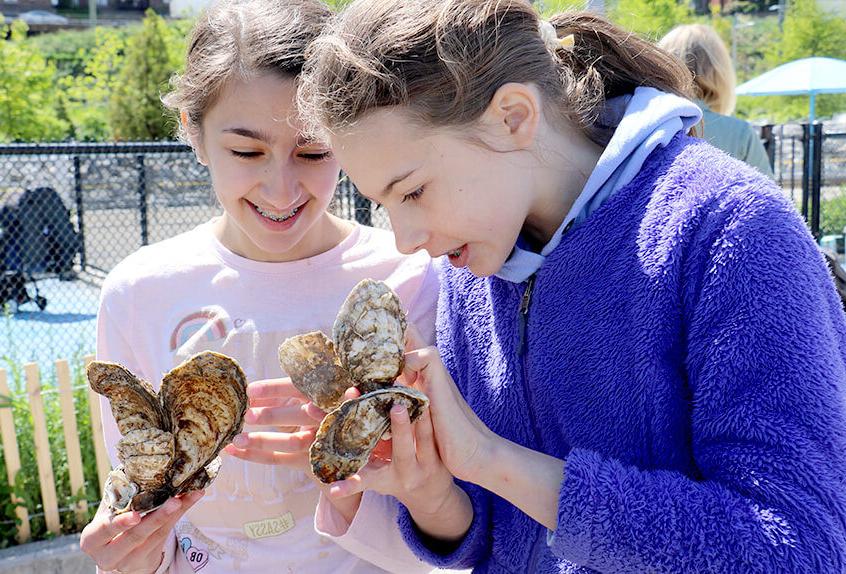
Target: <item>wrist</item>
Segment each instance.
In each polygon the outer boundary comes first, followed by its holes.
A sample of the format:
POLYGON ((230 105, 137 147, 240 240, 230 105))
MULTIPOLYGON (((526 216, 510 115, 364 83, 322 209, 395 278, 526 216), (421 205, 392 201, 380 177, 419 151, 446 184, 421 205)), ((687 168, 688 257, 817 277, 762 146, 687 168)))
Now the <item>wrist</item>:
POLYGON ((455 477, 465 482, 481 485, 491 473, 496 471, 501 465, 500 459, 503 455, 509 441, 488 430, 481 435, 478 442, 474 453, 468 460, 462 472, 455 473, 455 477))
POLYGON ((407 497, 399 500, 408 510, 417 523, 420 518, 420 520, 426 520, 437 516, 456 502, 460 497, 463 492, 459 486, 451 481, 449 487, 439 496, 419 496, 412 499, 407 497))

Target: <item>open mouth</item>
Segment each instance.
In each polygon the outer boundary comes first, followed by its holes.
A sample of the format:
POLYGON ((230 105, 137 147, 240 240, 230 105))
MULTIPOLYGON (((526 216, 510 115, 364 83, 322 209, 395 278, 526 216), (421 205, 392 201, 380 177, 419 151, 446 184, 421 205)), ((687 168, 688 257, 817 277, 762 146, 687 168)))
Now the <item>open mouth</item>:
POLYGON ((266 210, 253 203, 248 201, 259 215, 275 222, 284 222, 296 216, 304 206, 305 204, 296 207, 288 212, 278 213, 268 210, 266 210))

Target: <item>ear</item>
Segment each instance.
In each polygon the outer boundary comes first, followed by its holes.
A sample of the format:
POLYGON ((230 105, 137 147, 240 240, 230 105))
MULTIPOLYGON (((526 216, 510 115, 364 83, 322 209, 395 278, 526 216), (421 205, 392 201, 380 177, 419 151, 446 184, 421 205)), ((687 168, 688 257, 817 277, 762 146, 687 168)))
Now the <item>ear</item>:
POLYGON ((541 100, 537 89, 527 84, 514 82, 505 84, 496 91, 482 116, 480 120, 487 136, 485 142, 497 151, 513 151, 527 149, 533 145, 538 131, 541 116, 540 112, 541 100))
POLYGON ((180 110, 180 121, 185 133, 188 135, 189 142, 195 153, 198 162, 204 166, 208 166, 207 156, 203 144, 201 134, 199 128, 191 123, 185 110, 180 110))

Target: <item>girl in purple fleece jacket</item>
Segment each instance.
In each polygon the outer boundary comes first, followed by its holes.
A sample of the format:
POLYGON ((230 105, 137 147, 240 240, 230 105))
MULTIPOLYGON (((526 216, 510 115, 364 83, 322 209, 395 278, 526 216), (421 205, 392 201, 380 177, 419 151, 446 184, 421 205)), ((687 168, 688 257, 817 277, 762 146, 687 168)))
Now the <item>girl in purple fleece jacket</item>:
POLYGON ((687 134, 700 115, 686 98, 692 81, 684 69, 655 47, 588 13, 565 13, 543 23, 525 0, 357 0, 347 9, 311 54, 299 97, 316 122, 329 132, 337 158, 363 194, 388 207, 400 251, 448 256, 439 304, 438 349, 420 349, 407 354, 407 379, 431 398, 431 424, 410 426, 403 408, 392 413, 393 457, 389 466, 371 467, 333 487, 335 497, 370 488, 405 499, 408 492, 422 486, 433 494, 426 508, 407 507, 398 520, 407 541, 419 556, 441 567, 471 567, 482 572, 845 572, 846 561, 846 321, 821 256, 797 212, 767 178, 687 134))

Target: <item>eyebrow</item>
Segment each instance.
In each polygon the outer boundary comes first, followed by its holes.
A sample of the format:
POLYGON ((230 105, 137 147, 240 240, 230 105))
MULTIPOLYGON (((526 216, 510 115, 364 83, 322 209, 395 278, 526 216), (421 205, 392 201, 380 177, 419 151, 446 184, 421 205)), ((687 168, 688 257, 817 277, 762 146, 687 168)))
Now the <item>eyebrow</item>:
POLYGON ((236 127, 234 128, 228 128, 223 130, 224 133, 231 133, 245 137, 261 141, 266 143, 270 143, 272 139, 266 132, 259 130, 253 130, 245 128, 236 127))
POLYGON ((400 183, 412 175, 418 168, 413 168, 403 175, 398 176, 392 179, 385 187, 380 194, 380 197, 384 198, 391 193, 393 187, 399 183, 400 183))

